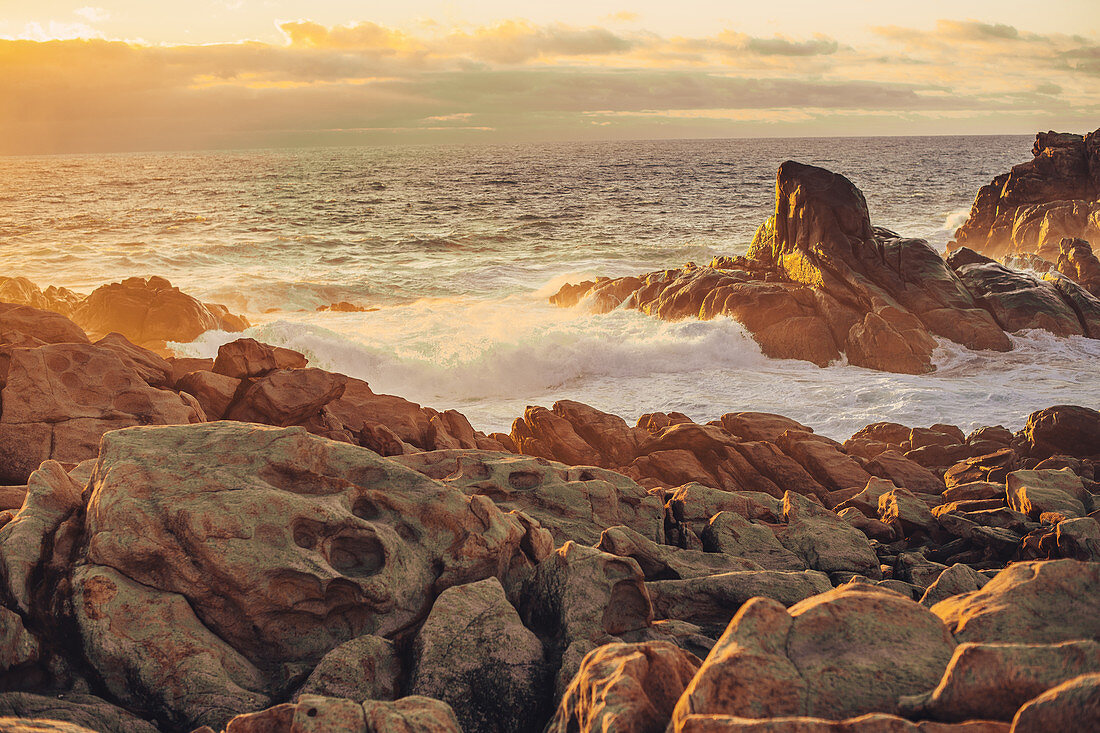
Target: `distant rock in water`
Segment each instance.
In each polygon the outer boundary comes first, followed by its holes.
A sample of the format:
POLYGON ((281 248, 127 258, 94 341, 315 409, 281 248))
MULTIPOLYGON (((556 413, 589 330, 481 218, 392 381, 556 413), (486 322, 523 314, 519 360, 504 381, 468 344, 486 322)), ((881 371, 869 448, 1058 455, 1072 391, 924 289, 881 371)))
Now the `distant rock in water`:
POLYGON ((1097 245, 1100 240, 1100 129, 1084 136, 1074 134, 1050 132, 1038 134, 1032 151, 1034 159, 1015 166, 979 190, 967 221, 955 232, 956 242, 948 248, 966 247, 997 257, 1013 254, 1032 253, 1052 262, 1059 258, 1060 242, 1065 237, 1083 239, 1097 245))
POLYGON ((244 317, 230 313, 225 306, 203 302, 181 291, 164 278, 155 276, 146 279, 135 277, 100 287, 87 296, 62 288, 49 287, 44 291, 25 278, 0 278, 0 302, 24 305, 61 314, 73 320, 81 328, 97 339, 113 332, 121 334, 134 344, 166 355, 168 342, 191 342, 204 332, 213 329, 234 332, 242 331, 250 325, 244 317))
POLYGON ((777 175, 775 212, 757 231, 747 256, 716 258, 708 268, 689 264, 682 268, 563 287, 550 301, 566 307, 586 299, 596 310, 605 312, 623 305, 666 319, 733 317, 748 329, 767 357, 803 359, 824 366, 845 354, 850 364, 884 371, 917 374, 933 371, 932 357, 937 335, 973 349, 1007 351, 1012 345, 994 314, 925 240, 904 238, 888 229, 872 226, 864 196, 847 178, 827 170, 790 161, 781 165, 777 175))

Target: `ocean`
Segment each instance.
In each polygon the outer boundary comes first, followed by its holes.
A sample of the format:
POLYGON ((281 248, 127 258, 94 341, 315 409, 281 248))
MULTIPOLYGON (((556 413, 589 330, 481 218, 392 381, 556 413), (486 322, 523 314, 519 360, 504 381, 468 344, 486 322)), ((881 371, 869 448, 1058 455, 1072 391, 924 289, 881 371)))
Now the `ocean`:
MULTIPOLYGON (((497 146, 370 147, 0 158, 0 272, 83 291, 130 276, 161 275, 202 300, 224 303, 256 324, 247 335, 304 352, 314 365, 364 379, 375 389, 439 409, 458 408, 481 431, 506 430, 526 406, 575 399, 631 420, 648 411, 680 411, 701 422, 741 409, 781 413, 841 440, 871 421, 1021 427, 1028 413, 1057 403, 1095 405, 1100 391, 1100 341, 1030 332, 1016 335, 1011 353, 974 352, 942 341, 932 376, 893 375, 840 364, 821 369, 809 363, 767 359, 740 325, 729 319, 667 323, 630 310, 599 314, 550 306, 546 299, 562 284, 602 275, 636 274, 745 252, 754 230, 773 210, 775 170, 786 158, 823 166, 848 176, 865 193, 874 223, 944 248, 982 184, 1030 156, 1030 136, 655 141, 497 146), (344 314, 316 308, 345 300, 371 310, 344 314)), ((239 335, 213 332, 175 348, 180 355, 214 356, 219 345, 239 335)))

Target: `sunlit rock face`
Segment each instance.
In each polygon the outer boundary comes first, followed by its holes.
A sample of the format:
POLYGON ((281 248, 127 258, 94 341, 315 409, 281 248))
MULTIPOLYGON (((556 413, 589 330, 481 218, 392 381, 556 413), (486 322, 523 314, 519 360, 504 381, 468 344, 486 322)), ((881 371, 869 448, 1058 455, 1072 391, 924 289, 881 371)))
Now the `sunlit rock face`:
POLYGON ((278 429, 224 422, 193 426, 118 431, 107 436, 89 486, 83 539, 72 573, 73 615, 87 655, 113 693, 137 706, 154 702, 152 710, 194 723, 248 710, 312 667, 333 647, 364 634, 391 636, 426 614, 437 592, 452 585, 507 574, 536 560, 520 549, 527 534, 543 531, 497 509, 488 498, 466 495, 364 449, 317 438, 300 428, 278 429))
POLYGON ((1061 240, 1066 237, 1083 239, 1098 244, 1100 238, 1100 130, 1084 135, 1050 132, 1038 133, 1032 151, 1034 159, 1015 166, 979 190, 967 221, 956 231, 957 246, 964 246, 995 257, 1016 253, 1034 253, 1052 262, 1058 259, 1061 240))

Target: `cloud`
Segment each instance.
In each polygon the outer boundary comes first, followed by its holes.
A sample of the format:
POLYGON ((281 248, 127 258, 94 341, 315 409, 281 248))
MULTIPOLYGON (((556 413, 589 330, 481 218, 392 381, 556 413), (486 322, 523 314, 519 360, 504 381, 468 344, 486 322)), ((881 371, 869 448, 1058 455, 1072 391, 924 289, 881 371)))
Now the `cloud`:
POLYGON ((241 43, 198 46, 151 46, 98 39, 0 42, 0 153, 400 141, 512 140, 604 136, 664 136, 954 131, 992 125, 1072 129, 1100 116, 1100 42, 1079 36, 1038 36, 1007 27, 964 21, 938 24, 934 29, 879 29, 888 42, 848 46, 829 38, 756 37, 728 29, 703 38, 671 38, 649 33, 513 21, 457 30, 430 26, 409 32, 369 22, 329 27, 305 19, 280 23, 285 44, 241 43))
POLYGON ((94 7, 86 6, 77 9, 73 12, 77 15, 92 23, 104 21, 110 19, 110 13, 104 9, 99 7, 94 7))

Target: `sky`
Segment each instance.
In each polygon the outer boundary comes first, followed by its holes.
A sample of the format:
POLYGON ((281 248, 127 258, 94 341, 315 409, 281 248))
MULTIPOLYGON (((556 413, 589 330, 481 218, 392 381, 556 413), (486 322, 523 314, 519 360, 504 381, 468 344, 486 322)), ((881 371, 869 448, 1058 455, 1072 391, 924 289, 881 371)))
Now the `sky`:
POLYGON ((0 0, 0 154, 24 154, 358 144, 479 143, 598 139, 933 134, 1029 134, 1046 128, 1082 132, 1100 127, 1100 1, 1048 0, 1039 11, 1032 0, 908 1, 883 0, 643 1, 604 0, 537 2, 405 0, 401 3, 342 0, 82 0, 0 0))

